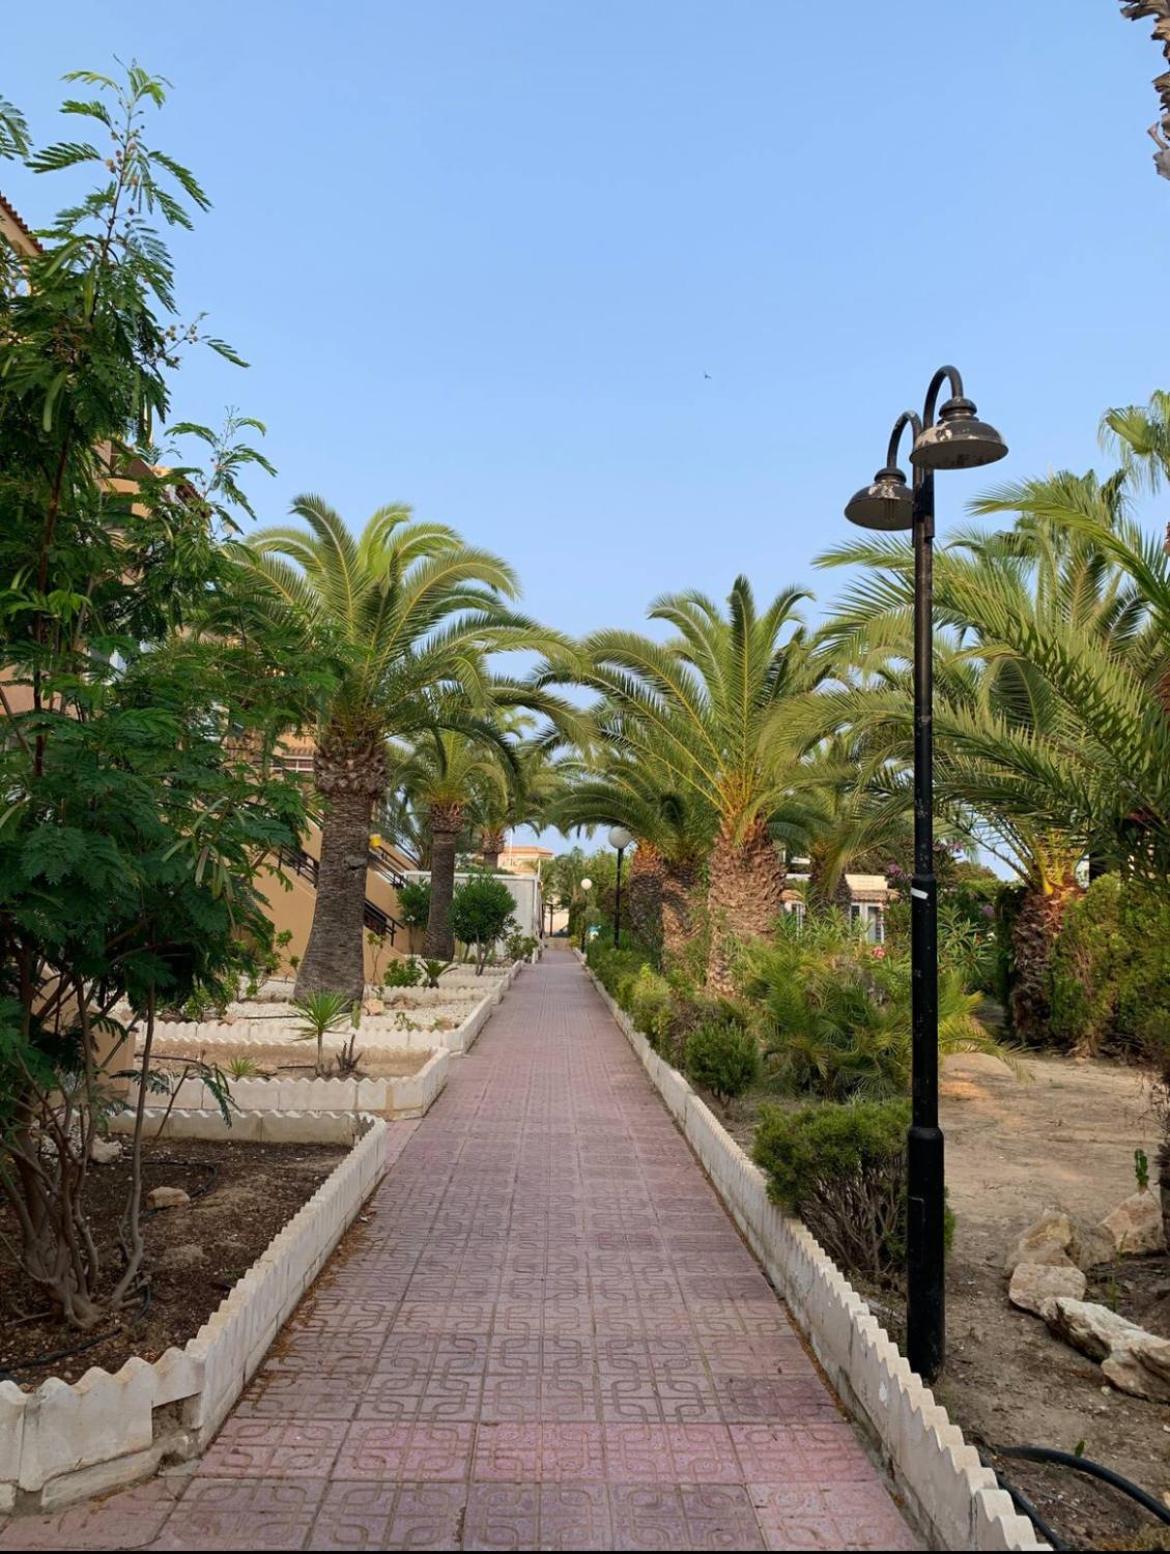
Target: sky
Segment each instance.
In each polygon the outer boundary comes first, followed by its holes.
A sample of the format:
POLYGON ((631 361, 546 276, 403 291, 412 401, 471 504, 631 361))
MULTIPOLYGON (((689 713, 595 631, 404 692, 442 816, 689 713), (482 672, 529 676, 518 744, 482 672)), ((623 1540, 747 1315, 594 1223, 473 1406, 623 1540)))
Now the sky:
MULTIPOLYGON (((792 582, 815 586, 826 609, 840 578, 812 570, 812 556, 847 535, 842 503, 882 463, 889 426, 944 360, 960 366, 970 395, 1012 448, 995 480, 1102 462, 1095 435, 1102 410, 1170 386, 1164 284, 1170 190, 1150 162, 1160 51, 1112 0, 804 3, 784 0, 234 0, 162 7, 154 0, 59 0, 5 16, 0 93, 25 108, 38 141, 56 137, 61 74, 133 57, 174 84, 154 139, 197 172, 215 208, 175 244, 184 314, 200 312, 253 363, 242 373, 213 358, 191 360, 178 383, 177 416, 214 422, 228 403, 265 420, 277 478, 251 484, 262 521, 281 522, 294 493, 320 491, 356 526, 379 504, 400 500, 508 557, 521 571, 526 609, 567 632, 638 623, 657 593, 696 586, 721 596, 742 570, 763 597, 792 582)), ((0 187, 34 225, 59 204, 64 184, 0 166, 0 187)), ((939 480, 942 536, 987 479, 977 471, 939 480)))

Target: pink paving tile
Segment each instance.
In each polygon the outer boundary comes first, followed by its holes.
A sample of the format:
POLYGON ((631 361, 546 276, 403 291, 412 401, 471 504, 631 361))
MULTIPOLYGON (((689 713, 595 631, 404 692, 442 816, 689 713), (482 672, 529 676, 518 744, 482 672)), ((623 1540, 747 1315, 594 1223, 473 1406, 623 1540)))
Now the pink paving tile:
POLYGON ((604 1485, 593 1483, 551 1483, 544 1482, 540 1490, 539 1513, 540 1548, 546 1550, 608 1550, 614 1547, 608 1495, 604 1485))
POLYGON ((329 1484, 320 1505, 311 1535, 311 1548, 326 1550, 380 1550, 386 1548, 398 1491, 397 1484, 333 1482, 329 1484))
POLYGON ((348 1427, 343 1421, 302 1420, 268 1421, 236 1416, 229 1419, 202 1459, 198 1471, 199 1475, 222 1478, 328 1477, 348 1427))
POLYGON ((84 1549, 134 1549, 153 1543, 174 1508, 180 1487, 173 1480, 157 1479, 102 1499, 71 1507, 50 1515, 13 1518, 0 1529, 0 1548, 38 1550, 84 1549))
POLYGON ((399 1155, 363 1215, 357 1246, 330 1265, 270 1354, 176 1506, 159 1486, 49 1518, 16 1520, 0 1531, 0 1547, 119 1546, 389 1548, 705 1548, 914 1546, 901 1514, 800 1344, 789 1321, 622 1037, 573 961, 555 954, 524 974, 426 1119, 393 1136, 399 1155))
POLYGON ((475 1481, 534 1482, 541 1477, 541 1428, 540 1424, 484 1423, 478 1427, 471 1477, 475 1481))
POLYGON ((324 1480, 272 1481, 197 1479, 191 1482, 153 1546, 160 1549, 292 1549, 304 1547, 325 1488, 324 1480))

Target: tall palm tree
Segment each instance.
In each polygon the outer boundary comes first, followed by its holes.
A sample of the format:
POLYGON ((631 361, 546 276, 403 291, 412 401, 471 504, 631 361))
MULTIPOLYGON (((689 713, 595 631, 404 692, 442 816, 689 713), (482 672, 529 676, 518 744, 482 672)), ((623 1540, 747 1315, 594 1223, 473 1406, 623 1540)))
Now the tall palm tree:
POLYGON ((458 851, 471 840, 469 823, 476 798, 489 786, 504 794, 519 778, 515 757, 502 730, 486 720, 476 731, 437 730, 420 738, 397 775, 414 811, 423 817, 430 841, 431 899, 423 950, 424 956, 449 960, 455 952, 450 920, 458 851))
POLYGON ((786 715, 788 704, 811 688, 823 670, 795 610, 805 593, 793 588, 780 593, 761 613, 749 583, 742 575, 730 590, 726 614, 709 598, 698 591, 659 598, 648 613, 674 628, 675 635, 665 644, 627 631, 600 631, 582 643, 587 679, 621 713, 612 733, 615 744, 636 761, 652 748, 681 791, 708 808, 716 823, 708 867, 707 905, 711 932, 706 979, 715 991, 731 991, 738 943, 765 934, 781 908, 786 866, 769 829, 803 782, 786 715))
POLYGON ((291 507, 306 526, 263 529, 242 548, 263 602, 301 632, 307 651, 328 658, 332 673, 322 690, 315 734, 314 778, 321 811, 321 850, 316 907, 310 938, 297 978, 297 996, 324 989, 359 997, 363 986, 363 912, 371 816, 387 785, 387 737, 406 736, 458 718, 482 705, 489 679, 485 656, 498 649, 547 649, 549 635, 507 606, 518 591, 512 568, 489 552, 469 546, 448 526, 414 520, 408 507, 393 504, 375 511, 357 538, 321 496, 303 495, 291 507))

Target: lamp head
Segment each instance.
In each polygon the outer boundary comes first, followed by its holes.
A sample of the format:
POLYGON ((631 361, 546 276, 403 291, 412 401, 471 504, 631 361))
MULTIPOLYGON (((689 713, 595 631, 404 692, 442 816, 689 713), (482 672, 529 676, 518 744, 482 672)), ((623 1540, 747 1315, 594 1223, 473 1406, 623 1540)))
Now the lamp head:
POLYGON ((631 845, 634 839, 632 833, 622 825, 612 827, 609 833, 609 841, 611 846, 620 851, 631 845))
POLYGON ((1008 448, 1002 437, 995 428, 977 418, 975 403, 962 396, 954 396, 941 406, 936 423, 919 434, 911 454, 911 461, 916 467, 929 470, 951 470, 980 467, 996 462, 1007 454, 1008 448))
POLYGON ((887 532, 911 529, 913 525, 913 496, 902 472, 892 465, 878 471, 872 483, 856 492, 845 507, 845 515, 850 522, 867 529, 887 532))
POLYGON ((580 882, 581 889, 588 892, 592 887, 593 883, 591 879, 585 876, 580 882))

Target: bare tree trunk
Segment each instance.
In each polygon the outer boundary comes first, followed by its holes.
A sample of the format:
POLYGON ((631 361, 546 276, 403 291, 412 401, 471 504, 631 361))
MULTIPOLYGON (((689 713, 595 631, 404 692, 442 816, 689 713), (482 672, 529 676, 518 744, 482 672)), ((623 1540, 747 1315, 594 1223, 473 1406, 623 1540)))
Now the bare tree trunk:
POLYGON ((430 907, 423 953, 425 958, 451 960, 454 956, 454 939, 451 927, 451 908, 454 891, 457 841, 462 827, 462 813, 452 814, 453 806, 445 806, 442 811, 432 811, 431 821, 432 837, 431 890, 430 907))
POLYGON ((359 1000, 364 994, 364 917, 372 796, 354 787, 333 793, 322 821, 317 896, 311 932, 296 981, 296 997, 318 991, 334 991, 359 1000))
POLYGON ((721 829, 710 858, 708 894, 711 940, 708 954, 707 985, 714 992, 728 994, 734 991, 733 965, 739 945, 767 934, 781 911, 786 868, 762 821, 755 821, 738 845, 721 829))

